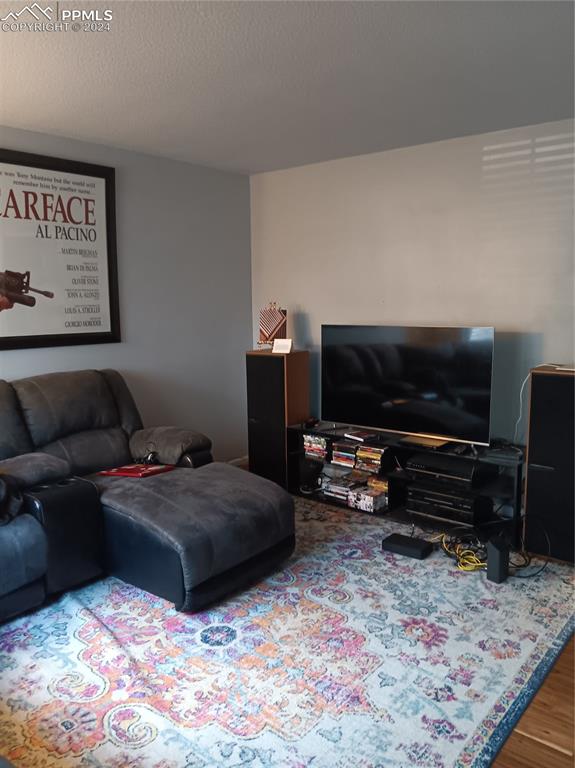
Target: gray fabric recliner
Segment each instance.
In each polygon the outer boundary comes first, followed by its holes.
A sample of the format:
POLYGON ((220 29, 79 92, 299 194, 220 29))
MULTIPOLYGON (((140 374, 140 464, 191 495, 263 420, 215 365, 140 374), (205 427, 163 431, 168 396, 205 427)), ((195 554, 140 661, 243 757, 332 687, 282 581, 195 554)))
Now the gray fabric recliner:
POLYGON ((126 464, 144 455, 132 455, 130 444, 147 453, 152 445, 162 462, 162 452, 170 454, 165 458, 174 459, 173 443, 178 441, 181 448, 176 464, 181 461, 190 466, 198 466, 211 460, 211 441, 205 435, 192 431, 161 428, 143 430, 140 416, 132 396, 124 380, 116 370, 93 371, 89 370, 41 375, 11 382, 0 382, 0 460, 39 450, 68 462, 71 472, 80 475, 126 464))
MULTIPOLYGON (((171 601, 181 610, 196 610, 262 575, 294 550, 293 502, 287 493, 273 483, 224 464, 212 464, 211 441, 202 433, 170 427, 143 428, 138 410, 122 376, 111 370, 46 374, 12 382, 0 381, 0 473, 12 476, 23 489, 41 483, 49 485, 73 474, 90 480, 99 490, 103 517, 107 572, 171 601), (178 466, 171 473, 143 479, 99 476, 97 472, 136 461, 153 450, 160 462, 178 466)), ((43 601, 41 563, 30 571, 34 580, 3 578, 2 569, 8 567, 0 561, 0 621, 3 615, 2 604, 25 610, 43 601), (31 583, 37 585, 30 595, 31 583)), ((2 549, 2 532, 15 524, 0 527, 0 554, 2 549)), ((33 548, 35 560, 42 546, 37 541, 33 548)), ((73 484, 61 493, 77 493, 73 484)), ((28 521, 31 538, 36 520, 28 521)))
POLYGON ((48 570, 48 537, 40 521, 32 514, 22 495, 23 490, 38 483, 57 482, 70 476, 69 464, 59 459, 41 452, 24 454, 0 462, 0 621, 41 604, 46 596, 45 578, 48 570))
POLYGON ((43 579, 47 569, 47 538, 41 525, 31 514, 22 514, 6 525, 0 526, 0 621, 39 605, 44 601, 46 593, 43 579))

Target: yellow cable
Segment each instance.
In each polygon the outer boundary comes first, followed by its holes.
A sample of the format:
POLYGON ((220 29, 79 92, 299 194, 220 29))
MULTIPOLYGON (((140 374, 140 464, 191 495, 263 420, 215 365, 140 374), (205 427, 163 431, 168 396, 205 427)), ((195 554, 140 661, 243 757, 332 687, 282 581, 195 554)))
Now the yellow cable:
POLYGON ((480 570, 486 567, 486 563, 481 559, 475 551, 459 543, 450 546, 448 536, 444 533, 434 538, 440 541, 440 545, 446 554, 456 560, 457 569, 467 572, 472 572, 480 570))

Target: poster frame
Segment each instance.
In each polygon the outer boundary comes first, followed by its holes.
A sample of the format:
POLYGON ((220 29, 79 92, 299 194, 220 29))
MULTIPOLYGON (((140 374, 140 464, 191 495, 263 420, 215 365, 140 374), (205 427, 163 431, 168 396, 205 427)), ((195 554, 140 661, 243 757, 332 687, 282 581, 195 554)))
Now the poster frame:
MULTIPOLYGON (((41 172, 46 170, 104 179, 105 185, 106 240, 108 279, 108 299, 110 311, 110 330, 104 331, 52 334, 54 333, 3 337, 0 330, 0 350, 39 348, 91 344, 113 343, 121 341, 117 263, 116 224, 115 181, 115 169, 107 166, 8 149, 0 148, 0 163, 26 167, 41 172)), ((0 228, 3 221, 0 217, 0 228)))

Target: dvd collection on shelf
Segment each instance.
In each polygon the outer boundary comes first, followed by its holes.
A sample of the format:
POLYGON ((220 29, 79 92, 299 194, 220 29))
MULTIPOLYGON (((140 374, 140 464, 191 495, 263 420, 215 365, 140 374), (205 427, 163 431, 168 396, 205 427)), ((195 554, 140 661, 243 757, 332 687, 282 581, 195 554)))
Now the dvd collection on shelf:
MULTIPOLYGON (((388 500, 388 481, 378 477, 383 456, 388 449, 361 445, 345 440, 334 442, 332 446, 331 464, 336 471, 332 471, 330 475, 324 474, 322 481, 321 492, 326 496, 356 509, 373 514, 386 509, 388 500)), ((325 437, 309 434, 303 434, 305 457, 325 462, 328 455, 328 442, 325 437)))
POLYGON ((332 463, 341 466, 347 467, 353 469, 355 465, 356 453, 356 445, 348 441, 342 441, 340 442, 334 442, 332 449, 332 463))
POLYGON ((371 473, 379 473, 381 466, 381 461, 386 449, 382 448, 365 446, 358 447, 356 454, 356 468, 371 473))
POLYGON ((350 491, 347 500, 348 506, 370 513, 375 513, 384 510, 387 506, 388 497, 387 490, 387 486, 385 491, 377 488, 369 487, 350 491))
POLYGON ((317 460, 324 461, 327 454, 327 441, 325 437, 311 434, 304 434, 304 451, 306 458, 309 458, 317 460))
POLYGON ((362 485, 362 479, 356 476, 355 477, 353 472, 347 475, 341 475, 333 477, 325 477, 323 482, 322 489, 324 495, 337 500, 343 503, 348 503, 349 494, 362 485))

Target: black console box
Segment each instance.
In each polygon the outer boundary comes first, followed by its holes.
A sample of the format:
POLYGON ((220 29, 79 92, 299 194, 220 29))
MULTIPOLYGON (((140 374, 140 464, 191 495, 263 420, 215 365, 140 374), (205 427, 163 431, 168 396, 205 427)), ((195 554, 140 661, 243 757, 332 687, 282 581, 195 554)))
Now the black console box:
POLYGON ((104 552, 103 543, 103 518, 98 492, 94 484, 81 478, 71 478, 54 484, 34 487, 25 493, 26 511, 33 515, 43 525, 48 541, 48 568, 45 578, 47 594, 60 592, 101 575, 103 571, 104 552))
POLYGON ((382 540, 382 551, 388 551, 398 555, 410 557, 421 560, 426 558, 432 552, 433 548, 432 543, 425 540, 396 533, 388 536, 382 540))
POLYGON ((405 468, 409 476, 413 479, 425 480, 426 479, 470 489, 479 487, 497 474, 496 466, 481 463, 472 459, 432 452, 413 454, 406 462, 405 468))
POLYGON ((407 487, 407 511, 416 516, 431 517, 439 521, 450 522, 456 522, 466 525, 475 526, 480 524, 491 516, 493 509, 493 502, 491 498, 479 495, 457 486, 436 485, 412 483, 407 487))

